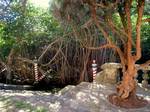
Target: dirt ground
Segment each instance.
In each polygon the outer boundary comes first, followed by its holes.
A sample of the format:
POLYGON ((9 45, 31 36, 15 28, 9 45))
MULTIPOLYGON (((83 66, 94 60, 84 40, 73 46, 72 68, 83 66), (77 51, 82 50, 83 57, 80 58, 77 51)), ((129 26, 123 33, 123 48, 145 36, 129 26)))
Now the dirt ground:
MULTIPOLYGON (((6 90, 0 90, 0 112, 150 112, 150 103, 145 107, 144 108, 130 109, 126 109, 118 107, 115 106, 109 103, 107 99, 108 95, 115 92, 115 86, 109 85, 94 85, 90 83, 83 82, 77 86, 68 86, 63 89, 59 92, 55 94, 53 94, 49 92, 35 91, 26 91, 6 90)), ((138 96, 142 96, 150 102, 150 91, 142 88, 138 86, 137 93, 138 96)))

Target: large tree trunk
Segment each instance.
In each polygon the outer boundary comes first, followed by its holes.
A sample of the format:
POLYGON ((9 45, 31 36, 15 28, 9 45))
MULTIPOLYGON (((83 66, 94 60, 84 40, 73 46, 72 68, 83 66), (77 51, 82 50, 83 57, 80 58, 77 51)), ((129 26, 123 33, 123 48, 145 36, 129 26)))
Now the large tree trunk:
POLYGON ((128 69, 124 75, 122 83, 117 87, 117 94, 113 94, 109 95, 109 97, 108 98, 111 103, 118 106, 126 108, 136 108, 145 107, 143 106, 147 105, 148 102, 142 98, 138 97, 136 94, 136 84, 137 84, 135 79, 135 75, 132 74, 136 74, 136 69, 132 70, 134 71, 129 71, 128 69))
POLYGON ((117 94, 111 94, 108 98, 111 103, 121 107, 128 108, 139 108, 145 106, 148 102, 145 100, 141 98, 140 98, 136 95, 136 91, 137 83, 136 79, 135 79, 137 72, 135 65, 134 60, 130 60, 132 61, 129 63, 128 62, 129 66, 128 64, 125 71, 123 74, 123 79, 119 85, 117 87, 117 94))

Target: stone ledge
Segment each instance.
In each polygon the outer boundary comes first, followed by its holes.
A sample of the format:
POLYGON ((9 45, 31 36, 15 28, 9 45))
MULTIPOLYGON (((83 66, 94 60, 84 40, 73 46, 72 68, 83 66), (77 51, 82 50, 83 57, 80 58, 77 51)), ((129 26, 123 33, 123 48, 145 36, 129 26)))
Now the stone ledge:
POLYGON ((16 85, 8 84, 0 83, 0 89, 11 90, 32 90, 33 88, 33 86, 29 85, 16 85))
MULTIPOLYGON (((121 63, 106 63, 102 65, 101 68, 102 69, 118 69, 122 68, 122 67, 121 63)), ((135 64, 136 68, 139 70, 150 70, 150 66, 142 67, 138 64, 135 64)))

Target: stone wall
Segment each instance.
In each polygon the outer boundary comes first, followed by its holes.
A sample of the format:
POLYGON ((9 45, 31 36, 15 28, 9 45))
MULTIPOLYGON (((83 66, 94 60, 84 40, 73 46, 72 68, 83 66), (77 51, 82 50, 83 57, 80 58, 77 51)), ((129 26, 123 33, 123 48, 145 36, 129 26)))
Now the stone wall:
MULTIPOLYGON (((97 79, 95 79, 98 84, 102 83, 106 83, 115 84, 117 83, 118 79, 120 76, 119 68, 120 70, 122 67, 123 66, 119 63, 106 63, 101 66, 102 71, 98 73, 97 72, 96 78, 97 79)), ((144 67, 140 67, 137 63, 136 66, 137 70, 144 70, 142 71, 150 70, 150 66, 144 67)))

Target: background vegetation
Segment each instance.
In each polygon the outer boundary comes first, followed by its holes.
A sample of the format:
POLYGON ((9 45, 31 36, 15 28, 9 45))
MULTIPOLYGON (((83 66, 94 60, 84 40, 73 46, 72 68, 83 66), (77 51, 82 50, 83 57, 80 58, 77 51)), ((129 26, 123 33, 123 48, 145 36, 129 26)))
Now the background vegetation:
MULTIPOLYGON (((44 74, 45 76, 41 82, 57 85, 58 84, 76 84, 82 81, 92 81, 92 77, 91 64, 93 59, 97 60, 98 67, 103 63, 112 61, 119 62, 118 58, 114 51, 110 49, 106 49, 94 51, 89 50, 84 47, 85 45, 94 46, 98 46, 101 44, 105 44, 106 40, 102 38, 102 35, 94 25, 89 25, 88 21, 90 17, 89 13, 89 9, 83 6, 79 0, 71 0, 68 3, 63 0, 54 0, 52 5, 46 10, 36 7, 25 0, 1 0, 0 3, 1 10, 0 11, 0 76, 1 82, 9 82, 19 84, 33 84, 35 80, 34 73, 34 68, 33 64, 36 57, 40 71, 39 75, 44 74)), ((143 58, 139 62, 143 62, 150 59, 150 48, 149 44, 150 40, 150 22, 144 22, 142 28, 142 46, 143 50, 142 52, 143 58)), ((150 5, 149 1, 147 1, 145 9, 144 18, 150 18, 150 11, 149 7, 150 5)), ((116 14, 114 10, 110 13, 114 13, 113 19, 118 26, 120 26, 119 19, 119 15, 116 14)), ((132 22, 135 27, 136 21, 134 18, 138 15, 135 15, 135 11, 133 8, 132 13, 132 22)), ((107 30, 109 26, 103 23, 103 27, 107 30)), ((99 10, 99 14, 104 14, 103 10, 99 10)), ((116 43, 120 44, 120 40, 114 40, 116 43)), ((97 69, 100 71, 100 68, 97 69)), ((109 12, 109 10, 105 12, 109 12)))

